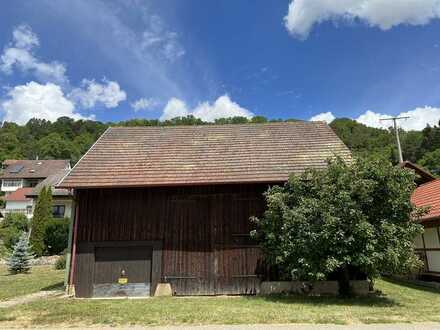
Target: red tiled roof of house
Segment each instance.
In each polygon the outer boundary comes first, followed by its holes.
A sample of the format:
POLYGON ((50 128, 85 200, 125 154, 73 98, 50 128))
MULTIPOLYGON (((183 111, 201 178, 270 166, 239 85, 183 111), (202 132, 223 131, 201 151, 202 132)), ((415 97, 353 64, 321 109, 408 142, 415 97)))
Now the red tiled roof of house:
POLYGON ((418 187, 414 192, 411 198, 412 203, 418 207, 431 206, 429 213, 423 216, 422 220, 432 219, 435 218, 440 217, 440 179, 436 179, 436 180, 426 183, 418 187))
POLYGON ((27 201, 31 199, 25 196, 31 192, 33 188, 27 187, 25 188, 20 188, 13 192, 12 192, 4 197, 7 202, 10 201, 27 201))
POLYGON ((337 155, 345 159, 352 159, 349 150, 326 123, 298 121, 257 124, 183 126, 165 127, 110 127, 58 186, 72 188, 185 185, 260 182, 279 182, 286 181, 291 173, 301 173, 307 168, 321 169, 326 167, 328 158, 337 155))

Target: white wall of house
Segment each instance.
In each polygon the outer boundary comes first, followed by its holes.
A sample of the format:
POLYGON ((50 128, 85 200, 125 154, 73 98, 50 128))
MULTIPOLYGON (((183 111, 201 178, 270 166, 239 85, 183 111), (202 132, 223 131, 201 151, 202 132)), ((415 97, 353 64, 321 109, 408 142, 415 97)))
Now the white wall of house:
MULTIPOLYGON (((6 206, 3 212, 5 216, 9 213, 21 213, 26 215, 30 219, 32 218, 35 205, 32 199, 28 201, 7 201, 6 206)), ((70 218, 72 213, 72 200, 68 199, 58 199, 54 198, 52 204, 54 208, 59 211, 61 210, 65 211, 61 214, 59 214, 59 218, 63 218, 67 217, 70 218)))
POLYGON ((3 212, 5 216, 9 213, 21 213, 26 215, 28 219, 32 218, 33 204, 32 200, 27 200, 29 201, 7 201, 6 204, 5 208, 3 212))
POLYGON ((64 206, 64 214, 63 218, 67 217, 69 218, 71 217, 72 209, 72 200, 70 199, 62 199, 54 198, 52 204, 54 206, 64 206))
POLYGON ((417 250, 425 255, 426 271, 431 272, 440 272, 440 226, 425 228, 423 235, 419 235, 416 239, 415 246, 417 250))

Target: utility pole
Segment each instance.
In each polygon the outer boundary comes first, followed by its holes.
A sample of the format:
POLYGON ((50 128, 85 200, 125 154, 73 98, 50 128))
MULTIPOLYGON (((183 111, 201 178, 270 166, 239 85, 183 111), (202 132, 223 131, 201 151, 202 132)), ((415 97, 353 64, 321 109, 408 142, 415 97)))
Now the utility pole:
POLYGON ((397 121, 403 119, 408 119, 411 117, 405 116, 403 117, 395 117, 380 119, 380 121, 384 121, 391 120, 393 121, 394 130, 395 130, 397 144, 399 157, 399 162, 402 163, 403 163, 403 158, 401 146, 400 141, 399 134, 397 126, 397 121))

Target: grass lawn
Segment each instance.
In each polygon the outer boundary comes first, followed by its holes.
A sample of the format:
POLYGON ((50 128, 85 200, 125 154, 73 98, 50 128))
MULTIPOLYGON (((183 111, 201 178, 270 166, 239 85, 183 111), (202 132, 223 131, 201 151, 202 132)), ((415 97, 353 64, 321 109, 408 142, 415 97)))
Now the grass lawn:
POLYGON ((51 290, 63 287, 64 274, 64 270, 54 270, 53 266, 34 266, 29 274, 23 274, 11 275, 9 274, 5 265, 0 265, 0 301, 7 300, 15 297, 32 293, 42 290, 51 290))
POLYGON ((60 326, 111 325, 160 325, 183 324, 229 324, 252 323, 325 323, 348 324, 352 323, 423 322, 431 321, 440 322, 440 293, 433 290, 379 280, 375 287, 384 293, 380 296, 347 299, 291 296, 261 297, 194 297, 184 298, 168 297, 137 300, 87 300, 66 298, 62 299, 51 298, 28 304, 0 310, 0 327, 40 325, 60 326))

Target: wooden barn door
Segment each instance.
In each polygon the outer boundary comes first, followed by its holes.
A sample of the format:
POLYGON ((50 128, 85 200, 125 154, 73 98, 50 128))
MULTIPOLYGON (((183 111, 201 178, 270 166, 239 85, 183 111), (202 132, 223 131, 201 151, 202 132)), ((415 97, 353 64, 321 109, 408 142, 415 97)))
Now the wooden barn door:
POLYGON ((238 194, 218 194, 177 196, 171 201, 170 212, 167 223, 164 253, 164 280, 172 285, 173 295, 210 295, 233 294, 256 294, 259 288, 259 280, 255 273, 260 255, 260 250, 250 238, 249 234, 252 228, 249 217, 255 214, 261 204, 256 198, 242 198, 238 194))
POLYGON ((250 232, 252 229, 252 225, 248 218, 257 214, 260 203, 256 198, 228 194, 226 195, 216 195, 211 202, 212 230, 214 243, 213 256, 213 267, 215 282, 215 294, 254 294, 258 293, 260 281, 256 274, 257 267, 261 254, 260 249, 250 237, 250 232))
POLYGON ((209 208, 208 197, 196 195, 190 196, 177 196, 171 201, 169 221, 166 231, 164 258, 164 280, 172 285, 173 295, 211 295, 215 293, 214 283, 212 271, 212 261, 211 252, 212 248, 211 231, 211 225, 209 215, 209 208))

